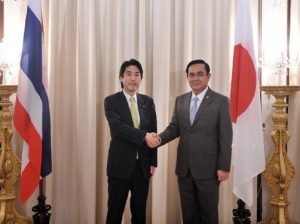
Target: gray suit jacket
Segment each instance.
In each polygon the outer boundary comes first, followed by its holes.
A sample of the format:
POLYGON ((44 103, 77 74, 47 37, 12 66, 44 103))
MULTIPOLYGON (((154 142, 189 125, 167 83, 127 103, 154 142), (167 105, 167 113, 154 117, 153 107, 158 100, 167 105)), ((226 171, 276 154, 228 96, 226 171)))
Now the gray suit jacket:
POLYGON ((201 179, 206 179, 217 178, 217 170, 230 171, 232 144, 232 125, 230 116, 229 101, 227 97, 213 91, 209 88, 197 112, 193 125, 190 124, 189 115, 190 102, 192 94, 192 92, 187 93, 176 98, 175 106, 172 119, 168 127, 160 134, 161 140, 161 145, 165 144, 174 139, 180 136, 177 153, 176 174, 181 177, 185 177, 190 169, 191 174, 194 178, 201 179))

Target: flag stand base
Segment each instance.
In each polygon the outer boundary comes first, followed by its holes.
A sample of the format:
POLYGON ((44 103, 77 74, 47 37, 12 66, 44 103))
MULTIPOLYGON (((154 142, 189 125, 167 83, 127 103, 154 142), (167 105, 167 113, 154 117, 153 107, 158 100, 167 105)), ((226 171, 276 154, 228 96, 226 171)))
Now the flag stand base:
POLYGON ((250 210, 245 208, 245 202, 240 199, 237 201, 238 207, 237 209, 233 209, 233 217, 234 215, 233 222, 235 224, 250 224, 251 222, 251 218, 250 220, 251 214, 250 210))
POLYGON ((262 86, 261 88, 267 95, 271 95, 275 97, 275 102, 272 106, 275 110, 272 116, 274 125, 271 134, 272 139, 275 147, 272 149, 272 153, 266 165, 266 169, 263 173, 264 178, 271 189, 271 201, 270 199, 271 211, 269 217, 261 223, 269 224, 274 223, 281 223, 290 224, 295 223, 290 220, 287 210, 288 204, 288 189, 295 174, 295 170, 293 165, 288 158, 286 148, 290 135, 287 128, 288 115, 286 111, 288 105, 285 99, 289 96, 300 90, 300 86, 290 86, 262 86))
POLYGON ((1 83, 0 88, 0 223, 10 223, 27 224, 31 223, 30 219, 26 217, 21 215, 16 211, 15 204, 16 197, 15 190, 15 186, 20 174, 21 167, 21 163, 15 152, 12 148, 11 140, 13 135, 12 124, 12 113, 9 107, 14 104, 9 100, 9 97, 18 90, 16 85, 2 85, 1 83))
POLYGON ((33 216, 33 218, 34 224, 48 224, 50 223, 50 219, 51 213, 47 212, 51 209, 51 206, 45 204, 46 197, 43 195, 39 195, 38 200, 38 205, 34 206, 32 209, 33 213, 34 211, 35 213, 33 216))

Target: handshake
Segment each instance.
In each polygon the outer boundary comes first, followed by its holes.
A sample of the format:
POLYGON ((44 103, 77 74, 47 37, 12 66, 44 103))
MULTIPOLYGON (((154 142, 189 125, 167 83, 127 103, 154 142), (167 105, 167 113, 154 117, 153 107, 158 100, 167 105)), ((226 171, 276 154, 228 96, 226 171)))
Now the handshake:
POLYGON ((155 148, 159 146, 161 142, 161 140, 158 134, 153 132, 151 133, 147 133, 145 137, 145 139, 147 146, 151 148, 155 148))

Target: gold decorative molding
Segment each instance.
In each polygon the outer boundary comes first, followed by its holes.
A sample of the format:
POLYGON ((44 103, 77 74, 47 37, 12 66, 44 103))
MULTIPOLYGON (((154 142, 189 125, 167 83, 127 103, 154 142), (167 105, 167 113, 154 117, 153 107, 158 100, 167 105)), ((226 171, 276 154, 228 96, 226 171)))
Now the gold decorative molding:
POLYGON ((265 172, 264 170, 263 175, 271 189, 271 197, 270 201, 271 207, 271 211, 269 217, 261 223, 276 224, 290 224, 294 223, 290 219, 287 211, 288 201, 287 192, 291 182, 295 174, 295 170, 293 165, 287 157, 286 149, 286 145, 290 137, 286 124, 288 119, 288 115, 285 110, 288 106, 286 101, 286 97, 294 94, 295 92, 300 90, 300 86, 262 86, 261 88, 267 95, 271 95, 275 97, 275 103, 272 105, 275 109, 272 117, 274 125, 271 133, 271 137, 274 144, 274 147, 271 155, 267 162, 265 172))
POLYGON ((12 147, 11 141, 13 133, 12 128, 12 117, 13 115, 10 109, 12 102, 8 99, 12 94, 16 92, 18 86, 12 85, 0 85, 0 224, 26 224, 32 222, 26 217, 21 215, 16 211, 15 206, 16 193, 15 192, 15 186, 20 176, 21 164, 12 147))

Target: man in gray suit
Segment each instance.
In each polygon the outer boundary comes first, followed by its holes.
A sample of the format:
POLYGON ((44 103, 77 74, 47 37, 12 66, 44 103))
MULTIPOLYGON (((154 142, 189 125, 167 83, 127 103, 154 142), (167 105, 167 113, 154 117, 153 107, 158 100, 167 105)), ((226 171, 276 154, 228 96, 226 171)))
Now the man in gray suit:
POLYGON ((147 143, 150 147, 161 146, 180 136, 177 152, 176 175, 177 173, 181 202, 183 221, 186 224, 218 224, 219 183, 228 179, 231 164, 232 128, 228 98, 212 90, 207 86, 211 75, 209 66, 204 60, 193 60, 187 66, 186 71, 187 79, 192 91, 177 97, 172 119, 168 127, 161 133, 157 136, 147 143))

